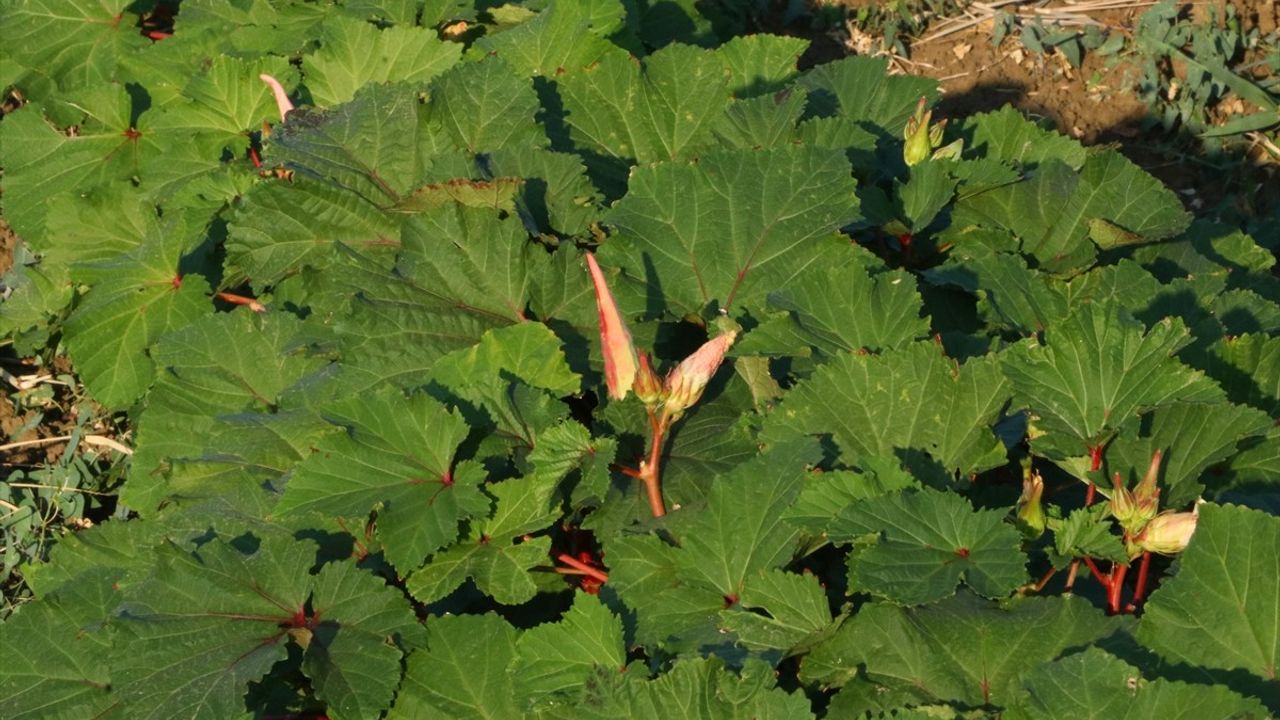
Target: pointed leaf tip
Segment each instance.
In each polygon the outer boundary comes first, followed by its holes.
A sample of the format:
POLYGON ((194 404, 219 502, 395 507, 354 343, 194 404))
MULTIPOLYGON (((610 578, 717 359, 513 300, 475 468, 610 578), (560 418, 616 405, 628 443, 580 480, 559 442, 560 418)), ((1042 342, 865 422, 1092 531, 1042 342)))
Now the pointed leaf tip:
POLYGON ((591 253, 586 253, 586 259, 591 275, 598 309, 605 366, 606 381, 610 398, 619 400, 624 399, 634 383, 638 369, 638 362, 632 338, 606 282, 600 267, 591 253))

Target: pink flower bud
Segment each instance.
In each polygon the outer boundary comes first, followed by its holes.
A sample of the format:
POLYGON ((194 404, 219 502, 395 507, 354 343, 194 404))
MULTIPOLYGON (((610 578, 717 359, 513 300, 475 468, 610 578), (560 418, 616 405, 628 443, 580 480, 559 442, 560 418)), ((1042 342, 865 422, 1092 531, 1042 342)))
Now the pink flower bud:
POLYGON ((273 92, 280 116, 282 121, 286 119, 288 112, 292 111, 294 107, 283 87, 279 81, 269 74, 264 73, 259 76, 260 80, 267 84, 273 92))
POLYGON ((624 399, 634 383, 638 368, 637 356, 631 336, 605 280, 604 276, 593 255, 588 253, 586 258, 594 288, 599 315, 607 386, 610 398, 619 400, 624 399))
POLYGON ((1198 511, 1190 512, 1168 512, 1158 515, 1147 524, 1143 532, 1137 539, 1137 544, 1142 550, 1169 555, 1177 554, 1186 548, 1195 531, 1198 519, 1198 511))
POLYGON ((666 379, 667 398, 663 410, 673 418, 677 418, 686 410, 699 400, 707 384, 719 367, 726 353, 736 338, 736 332, 730 331, 705 343, 670 372, 666 379))

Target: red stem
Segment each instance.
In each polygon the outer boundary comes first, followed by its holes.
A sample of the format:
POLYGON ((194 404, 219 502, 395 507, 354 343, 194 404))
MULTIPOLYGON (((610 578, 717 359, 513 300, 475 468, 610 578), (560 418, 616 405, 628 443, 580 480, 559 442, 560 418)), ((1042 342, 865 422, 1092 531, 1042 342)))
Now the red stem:
POLYGON ((1109 576, 1102 573, 1091 557, 1085 556, 1083 560, 1098 581, 1106 588, 1110 589, 1111 580, 1109 576))
POLYGON ((597 569, 580 561, 566 553, 562 553, 557 556, 557 560, 567 565, 579 574, 585 575, 604 583, 608 581, 608 575, 597 569))
POLYGON ((1096 485, 1091 482, 1087 486, 1085 501, 1085 507, 1091 506, 1095 500, 1096 496, 1096 485))
POLYGON ((1079 560, 1073 560, 1069 566, 1067 578, 1064 587, 1064 592, 1068 593, 1072 592, 1077 575, 1080 562, 1079 560))
POLYGON ((215 296, 226 302, 238 305, 246 306, 256 313, 266 313, 266 308, 253 298, 238 295, 227 292, 217 292, 215 296))
POLYGON ((1130 607, 1135 608, 1144 599, 1149 575, 1149 568, 1152 554, 1148 551, 1144 551, 1141 557, 1135 589, 1132 601, 1130 607))
POLYGON ((1128 565, 1116 563, 1113 567, 1108 587, 1108 605, 1109 613, 1114 615, 1121 612, 1121 596, 1124 580, 1128 569, 1128 565))
POLYGON ((661 454, 667 428, 669 421, 665 415, 659 419, 652 411, 648 411, 651 434, 651 441, 648 458, 642 466, 640 479, 644 482, 651 512, 654 518, 666 515, 665 505, 661 490, 660 477, 661 454))
POLYGON ((1040 593, 1057 572, 1056 568, 1051 567, 1034 586, 1034 592, 1040 593))

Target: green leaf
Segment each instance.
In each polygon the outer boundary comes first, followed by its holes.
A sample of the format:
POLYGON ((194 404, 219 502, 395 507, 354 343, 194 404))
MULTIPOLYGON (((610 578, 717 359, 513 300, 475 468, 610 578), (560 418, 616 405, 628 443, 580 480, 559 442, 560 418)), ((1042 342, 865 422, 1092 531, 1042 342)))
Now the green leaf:
POLYGON ((461 45, 441 41, 430 29, 403 25, 380 30, 372 24, 335 15, 324 23, 320 49, 303 57, 303 69, 307 87, 317 105, 331 107, 351 100, 359 89, 369 84, 393 82, 402 82, 422 86, 457 62, 461 55, 461 45))
POLYGON ((247 279, 261 291, 306 268, 327 268, 345 248, 390 262, 390 254, 399 246, 401 230, 392 220, 355 194, 302 179, 294 185, 267 183, 258 185, 246 196, 229 221, 228 264, 237 276, 247 279))
POLYGON ((1238 444, 1247 438, 1262 436, 1275 425, 1270 415, 1253 409, 1228 403, 1200 404, 1180 404, 1159 408, 1124 430, 1107 447, 1106 460, 1108 475, 1121 471, 1133 484, 1144 475, 1154 452, 1158 449, 1163 453, 1159 482, 1162 506, 1174 508, 1183 507, 1201 494, 1207 484, 1206 470, 1236 453, 1238 444))
POLYGON ((778 687, 773 669, 765 663, 749 660, 738 675, 726 670, 722 658, 712 657, 678 660, 669 671, 651 679, 640 678, 643 669, 632 666, 625 674, 612 670, 599 670, 586 684, 578 701, 555 709, 547 716, 564 719, 581 718, 600 720, 623 717, 692 720, 800 720, 813 717, 808 701, 801 692, 790 693, 778 687))
POLYGON ((1020 256, 1008 253, 992 253, 968 258, 957 258, 939 267, 926 271, 925 276, 931 283, 957 286, 978 297, 978 308, 985 321, 994 326, 1028 334, 1041 331, 1060 320, 1067 314, 1067 301, 1044 274, 1031 270, 1020 256))
POLYGON ((566 120, 574 147, 609 159, 610 176, 622 179, 628 164, 687 158, 708 139, 711 127, 730 101, 730 72, 716 52, 699 48, 674 44, 652 54, 639 63, 625 52, 610 52, 593 65, 558 79, 557 84, 567 115, 566 120))
POLYGON ((783 404, 766 419, 765 436, 783 436, 797 433, 830 434, 847 462, 856 463, 860 457, 893 457, 897 451, 925 450, 950 473, 959 472, 966 475, 1004 463, 1005 447, 990 429, 1009 394, 993 358, 982 358, 957 369, 935 344, 926 342, 909 344, 900 349, 873 356, 846 352, 838 355, 789 392, 783 404))
MULTIPOLYGON (((0 10, 0 25, 10 29, 6 42, 10 53, 7 63, 18 63, 54 80, 62 91, 117 80, 117 66, 122 56, 148 45, 148 41, 136 30, 138 17, 126 10, 133 4, 128 0, 22 0, 8 3, 0 10)), ((18 81, 19 88, 26 85, 25 78, 18 81)))
POLYGON ((790 147, 759 151, 742 150, 709 152, 695 163, 670 162, 636 168, 630 180, 630 191, 606 217, 619 231, 602 249, 599 257, 604 264, 621 265, 631 278, 645 283, 647 295, 675 316, 699 313, 712 302, 724 309, 760 302, 771 289, 787 286, 815 262, 828 262, 848 246, 831 238, 835 230, 858 218, 855 185, 844 157, 810 148, 790 147))
POLYGON ((1150 596, 1137 631, 1139 641, 1169 661, 1230 670, 1241 669, 1273 683, 1277 677, 1277 658, 1280 648, 1280 519, 1262 512, 1231 505, 1224 506, 1202 505, 1197 529, 1187 549, 1181 555, 1175 575, 1150 596))
POLYGON ((532 599, 538 590, 529 572, 535 566, 549 564, 550 539, 546 537, 523 539, 525 535, 544 529, 559 515, 558 505, 551 499, 556 484, 540 478, 518 478, 492 485, 489 489, 496 499, 494 514, 487 520, 473 521, 460 543, 431 557, 428 563, 410 576, 406 584, 408 591, 421 602, 430 603, 446 596, 470 577, 479 589, 503 605, 515 605, 532 599))
POLYGON ((859 472, 844 470, 810 473, 805 487, 783 518, 810 533, 818 535, 827 533, 836 519, 846 508, 859 501, 918 485, 917 481, 900 467, 896 459, 867 458, 862 460, 863 468, 859 472))
POLYGON ((1109 508, 1105 503, 1086 508, 1079 508, 1071 512, 1053 532, 1054 551, 1055 555, 1051 555, 1055 567, 1064 568, 1070 560, 1085 557, 1103 559, 1127 565, 1129 558, 1120 537, 1114 533, 1116 526, 1111 518, 1109 508))
POLYGON ((965 119, 961 124, 962 131, 972 130, 972 136, 965 144, 972 150, 982 153, 984 157, 1031 167, 1049 160, 1058 160, 1075 170, 1082 168, 1087 160, 1087 152, 1080 143, 1066 136, 1053 131, 1044 129, 1024 117, 1021 112, 1010 104, 994 112, 978 114, 965 119))
POLYGON ((682 547, 673 549, 652 537, 621 538, 606 543, 604 553, 610 568, 609 586, 637 613, 637 642, 665 645, 675 650, 736 640, 758 652, 773 651, 773 661, 831 620, 820 588, 795 576, 779 577, 797 550, 799 530, 782 518, 798 492, 807 464, 817 461, 817 448, 810 440, 798 440, 779 446, 742 465, 713 483, 704 508, 673 510, 682 547), (730 631, 741 635, 724 637, 730 631))
POLYGON ((112 677, 107 666, 113 631, 103 623, 120 599, 112 584, 123 574, 117 567, 89 568, 53 593, 43 593, 40 601, 21 608, 0 626, 0 649, 6 660, 0 667, 0 697, 5 698, 5 716, 17 720, 100 716, 119 701, 112 691, 112 677))
MULTIPOLYGON (((324 358, 307 357, 303 323, 289 315, 275 314, 260 315, 245 309, 227 314, 206 315, 187 327, 165 335, 150 352, 159 372, 148 398, 148 407, 138 422, 136 448, 121 499, 133 509, 144 514, 154 513, 161 501, 175 489, 168 486, 176 464, 205 457, 210 437, 223 431, 229 439, 239 432, 254 433, 252 418, 241 418, 221 427, 213 419, 218 415, 242 412, 265 413, 298 406, 297 396, 288 389, 328 363, 324 358)), ((247 448, 217 454, 221 460, 262 451, 276 462, 303 449, 262 439, 252 453, 242 453, 247 448)), ((288 427, 263 419, 261 433, 294 435, 288 427)), ((218 488, 186 486, 182 489, 204 497, 218 488)))
POLYGON ((851 123, 866 122, 886 128, 893 137, 900 137, 902 129, 922 96, 932 100, 939 96, 937 83, 932 79, 910 76, 893 76, 888 73, 887 59, 862 56, 851 56, 817 66, 801 77, 799 85, 809 90, 813 108, 810 113, 825 116, 835 114, 851 123))
POLYGON ((527 230, 531 233, 553 233, 566 236, 585 234, 601 213, 599 193, 586 176, 586 168, 576 156, 533 147, 517 147, 498 150, 487 155, 487 169, 496 177, 515 177, 525 179, 517 191, 517 203, 527 230))
POLYGON ((398 269, 403 276, 438 297, 442 306, 453 306, 503 322, 516 322, 524 319, 530 288, 539 269, 549 264, 545 251, 532 241, 515 217, 503 218, 491 210, 465 207, 451 204, 414 217, 404 224, 403 249, 398 260, 398 269))
POLYGON ((594 596, 577 592, 572 606, 558 622, 540 625, 523 632, 515 646, 516 657, 511 669, 521 696, 535 701, 570 695, 589 679, 594 668, 621 671, 626 668, 626 649, 624 645, 622 621, 594 596))
POLYGON ((387 209, 403 200, 422 179, 423 162, 419 148, 425 134, 417 93, 405 85, 366 85, 357 91, 351 101, 328 110, 299 109, 289 113, 287 121, 274 128, 264 149, 264 163, 280 163, 355 194, 375 207, 387 209))
POLYGON ((133 252, 81 268, 72 275, 94 285, 67 321, 65 331, 68 350, 87 388, 102 405, 117 408, 126 407, 142 396, 154 378, 155 368, 146 351, 164 334, 182 327, 212 310, 207 281, 198 275, 180 276, 179 263, 185 249, 182 225, 166 224, 133 252))
POLYGON ((1027 580, 1026 557, 1020 550, 1021 539, 1015 527, 1005 522, 1007 514, 1004 510, 973 510, 966 500, 954 494, 922 489, 878 496, 850 505, 832 521, 828 534, 834 542, 848 542, 873 533, 876 537, 869 545, 857 544, 850 559, 850 589, 875 595, 903 604, 925 604, 951 596, 961 581, 980 594, 995 598, 1005 597, 1027 580))
POLYGON ((516 652, 517 631, 503 619, 493 614, 436 617, 427 622, 426 647, 409 655, 404 679, 387 720, 407 720, 426 717, 445 717, 467 720, 474 718, 488 720, 521 717, 514 698, 513 677, 508 671, 516 652))
POLYGON ((438 361, 433 369, 432 378, 448 387, 461 388, 487 378, 509 375, 532 387, 547 389, 559 395, 577 394, 581 386, 581 378, 567 367, 559 338, 547 327, 539 323, 526 322, 486 332, 479 343, 468 349, 454 352, 438 361))
POLYGON ((545 133, 533 117, 540 111, 538 98, 531 83, 500 57, 489 56, 479 62, 458 64, 435 80, 427 106, 428 116, 432 125, 439 128, 461 148, 474 153, 523 146, 545 147, 548 143, 545 133))
POLYGON ((403 574, 419 566, 428 554, 450 544, 458 537, 460 521, 488 510, 489 500, 481 493, 479 468, 456 465, 455 453, 469 431, 464 420, 426 395, 404 396, 399 390, 389 389, 373 394, 364 394, 326 407, 330 422, 346 429, 344 433, 327 436, 319 442, 315 453, 297 466, 275 512, 281 516, 314 511, 337 516, 360 517, 381 505, 388 515, 380 525, 388 558, 403 574))
POLYGON ((304 653, 303 670, 311 680, 318 697, 326 703, 326 713, 333 718, 365 718, 377 715, 390 705, 400 680, 402 648, 405 643, 422 645, 425 634, 408 602, 398 590, 388 586, 374 575, 361 571, 353 563, 329 563, 318 573, 311 601, 314 616, 319 618, 304 653))
POLYGON ((918 233, 926 229, 944 208, 950 203, 958 181, 950 175, 946 162, 922 162, 910 168, 908 181, 895 180, 895 200, 899 208, 899 215, 906 221, 911 231, 918 233))
POLYGON ((1246 719, 1267 717, 1267 712, 1257 700, 1243 697, 1220 685, 1191 684, 1162 678, 1144 679, 1139 669, 1097 648, 1093 647, 1044 665, 1028 674, 1024 680, 1027 696, 1012 707, 1005 716, 1013 720, 1077 717, 1082 720, 1161 718, 1184 720, 1213 717, 1246 719))
POLYGON ((1132 242, 1149 242, 1174 236, 1186 229, 1190 222, 1190 215, 1184 211, 1176 195, 1117 152, 1107 151, 1089 155, 1078 176, 1060 161, 1051 160, 1043 164, 1029 182, 1007 186, 975 196, 965 203, 1022 237, 1024 252, 1033 256, 1047 270, 1070 274, 1085 268, 1093 259, 1096 249, 1089 239, 1090 223, 1099 219, 1139 237, 1132 242))
POLYGON ((1002 367, 1014 391, 1014 407, 1027 407, 1036 418, 1035 425, 1043 435, 1034 441, 1037 451, 1053 457, 1074 456, 1105 442, 1114 431, 1139 413, 1175 402, 1205 403, 1221 399, 1222 391, 1200 373, 1183 366, 1172 355, 1191 339, 1180 320, 1160 320, 1144 333, 1143 325, 1109 305, 1086 304, 1045 332, 1043 344, 1028 338, 1004 353, 1002 367))
POLYGON ((497 55, 527 75, 552 78, 568 73, 577 72, 618 49, 605 38, 619 28, 625 15, 622 5, 614 0, 600 2, 555 3, 540 12, 533 18, 509 30, 480 38, 475 45, 485 52, 497 55))
POLYGON ((181 136, 184 143, 212 143, 205 148, 216 158, 222 147, 229 147, 235 155, 242 156, 249 146, 249 133, 261 130, 265 121, 278 121, 279 115, 272 93, 259 77, 263 73, 273 75, 288 88, 296 85, 296 72, 284 57, 269 57, 250 61, 228 56, 214 58, 205 70, 186 84, 182 99, 166 104, 155 116, 148 115, 152 130, 181 136))
POLYGON ((1120 618, 1108 618, 1079 597, 1024 598, 1004 608, 965 592, 944 602, 917 608, 903 608, 884 603, 866 606, 802 662, 801 678, 827 687, 842 685, 858 674, 892 690, 905 690, 917 699, 917 703, 954 702, 986 706, 1006 704, 1019 697, 1022 679, 1040 664, 1113 633, 1121 623, 1120 618))
POLYGON ((1201 366, 1207 374, 1222 385, 1233 402, 1251 405, 1268 413, 1273 417, 1280 416, 1280 339, 1263 334, 1247 334, 1236 337, 1225 337, 1209 347, 1201 366))
POLYGON ((848 266, 812 273, 802 281, 768 294, 769 309, 786 313, 772 316, 750 331, 734 349, 738 354, 796 355, 805 348, 812 348, 820 359, 830 358, 842 351, 876 351, 900 347, 930 334, 928 318, 922 317, 923 303, 917 291, 914 278, 904 271, 893 271, 871 275, 863 268, 848 266))
POLYGON ((797 63, 809 44, 803 38, 764 34, 735 36, 716 48, 716 52, 728 66, 731 73, 730 88, 735 98, 748 98, 778 91, 797 76, 797 63))
POLYGON ((111 674, 130 718, 223 718, 240 716, 249 684, 264 677, 275 663, 286 657, 287 629, 303 616, 311 585, 308 570, 315 557, 315 546, 289 538, 263 539, 255 550, 243 550, 217 539, 192 552, 168 544, 156 549, 151 579, 130 588, 115 624, 121 640, 112 649, 111 674))
POLYGON ((16 232, 39 248, 43 237, 45 220, 49 212, 48 200, 62 193, 86 190, 104 182, 132 180, 138 173, 140 152, 154 150, 154 143, 149 134, 131 134, 131 102, 124 89, 115 85, 101 85, 78 92, 67 104, 46 106, 33 102, 8 115, 0 129, 0 162, 5 168, 5 218, 16 232), (72 136, 63 132, 60 124, 46 117, 46 111, 62 110, 72 115, 77 130, 72 136))

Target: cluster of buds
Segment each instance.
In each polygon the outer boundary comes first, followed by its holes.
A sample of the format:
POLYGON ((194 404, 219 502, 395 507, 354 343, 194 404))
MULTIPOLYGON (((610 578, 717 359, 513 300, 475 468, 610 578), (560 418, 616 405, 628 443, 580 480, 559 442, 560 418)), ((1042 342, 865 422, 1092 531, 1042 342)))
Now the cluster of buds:
POLYGON ((932 112, 926 108, 927 100, 923 95, 919 100, 913 116, 908 119, 903 135, 906 142, 904 148, 904 160, 908 166, 913 166, 929 159, 959 159, 963 148, 963 139, 958 139, 941 148, 944 130, 947 123, 945 119, 930 126, 932 112))
POLYGON ((1113 488, 1109 506, 1110 511, 1123 528, 1126 544, 1130 557, 1136 557, 1144 552, 1151 552, 1168 555, 1177 554, 1186 548, 1195 530, 1198 517, 1198 511, 1182 512, 1159 512, 1159 499, 1160 491, 1157 484, 1162 454, 1158 449, 1154 454, 1146 474, 1133 490, 1127 489, 1118 471, 1113 477, 1113 488))
POLYGON ((664 418, 673 421, 698 402, 708 383, 719 367, 736 338, 736 332, 728 331, 708 341, 669 372, 665 379, 660 379, 653 369, 647 355, 636 351, 630 334, 600 268, 593 255, 587 254, 586 258, 594 288, 598 308, 605 365, 605 377, 609 396, 617 401, 624 398, 632 390, 652 413, 660 410, 664 418))

